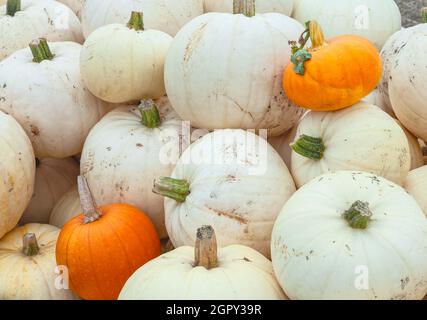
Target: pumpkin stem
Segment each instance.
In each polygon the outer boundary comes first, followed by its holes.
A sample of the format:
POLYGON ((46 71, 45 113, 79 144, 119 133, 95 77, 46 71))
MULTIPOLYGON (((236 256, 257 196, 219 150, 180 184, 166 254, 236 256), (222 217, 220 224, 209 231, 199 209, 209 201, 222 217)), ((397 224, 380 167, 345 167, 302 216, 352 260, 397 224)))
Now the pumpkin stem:
POLYGON ((321 27, 317 21, 313 20, 309 21, 308 25, 309 33, 312 44, 312 49, 316 49, 326 45, 328 43, 326 43, 322 28, 321 27))
POLYGON ((143 13, 141 12, 132 11, 131 14, 131 16, 129 22, 128 21, 127 26, 129 29, 133 29, 137 31, 144 30, 143 15, 143 13))
POLYGON ((21 0, 7 0, 6 7, 6 14, 13 17, 15 14, 17 12, 21 10, 21 0))
POLYGON ((233 0, 233 13, 236 14, 243 14, 248 17, 252 17, 255 16, 256 12, 255 7, 255 0, 233 0))
POLYGON ((200 266, 209 269, 215 268, 218 266, 217 249, 217 245, 216 238, 214 230, 211 226, 203 226, 197 229, 195 248, 195 266, 200 266))
POLYGON ((293 150, 297 153, 307 158, 315 160, 319 160, 323 158, 324 152, 326 148, 323 142, 322 138, 317 138, 302 134, 296 142, 290 145, 293 150))
POLYGON ((155 103, 152 99, 147 99, 149 100, 142 100, 139 106, 139 110, 141 114, 141 120, 142 124, 149 128, 156 128, 160 126, 161 122, 161 120, 159 112, 157 107, 155 103))
POLYGON ((54 58, 54 54, 51 52, 46 39, 42 38, 39 38, 32 41, 29 45, 30 48, 33 55, 33 61, 39 63, 44 60, 51 60, 54 58))
POLYGON ((189 184, 186 180, 180 179, 176 179, 168 177, 161 177, 155 180, 154 183, 153 192, 161 195, 175 200, 178 202, 185 202, 186 198, 190 192, 189 184))
POLYGON ((369 207, 369 203, 360 201, 354 202, 348 210, 344 212, 343 216, 347 221, 352 228, 359 229, 366 229, 370 220, 371 220, 372 214, 369 207))
POLYGON ((98 220, 102 215, 100 211, 97 206, 90 189, 86 178, 82 176, 78 176, 77 180, 78 184, 78 190, 82 209, 83 209, 84 218, 83 223, 85 224, 93 222, 98 220))
POLYGON ((23 254, 25 254, 27 256, 33 256, 38 254, 40 250, 36 237, 34 233, 26 233, 23 238, 23 254))
POLYGON ((427 7, 423 7, 421 10, 421 14, 422 20, 423 23, 427 23, 427 7))

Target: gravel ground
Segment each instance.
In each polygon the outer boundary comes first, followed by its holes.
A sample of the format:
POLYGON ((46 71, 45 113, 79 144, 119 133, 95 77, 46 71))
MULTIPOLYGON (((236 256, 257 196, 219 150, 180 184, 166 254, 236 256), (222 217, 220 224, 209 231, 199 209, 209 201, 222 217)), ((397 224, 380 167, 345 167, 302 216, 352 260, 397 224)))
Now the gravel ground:
POLYGON ((422 7, 427 7, 427 0, 395 0, 395 1, 398 5, 400 8, 402 15, 402 22, 405 27, 413 26, 414 25, 420 23, 421 20, 420 15, 420 11, 422 7))

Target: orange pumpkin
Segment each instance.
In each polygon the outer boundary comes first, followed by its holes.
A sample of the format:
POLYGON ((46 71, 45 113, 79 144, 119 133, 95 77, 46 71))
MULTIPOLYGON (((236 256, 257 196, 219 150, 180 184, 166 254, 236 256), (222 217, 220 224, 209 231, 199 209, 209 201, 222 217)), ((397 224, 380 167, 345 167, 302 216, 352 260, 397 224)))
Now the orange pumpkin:
POLYGON ((68 267, 70 288, 83 299, 110 300, 117 299, 120 292, 126 281, 137 269, 150 260, 160 255, 160 240, 152 222, 142 211, 128 204, 114 204, 97 207, 92 196, 86 180, 80 176, 78 180, 78 186, 82 208, 84 213, 70 220, 63 228, 57 241, 56 254, 57 264, 68 267))
POLYGON ((316 21, 311 21, 306 24, 307 29, 300 39, 301 47, 294 46, 292 61, 285 70, 283 78, 283 86, 288 98, 301 107, 318 111, 331 111, 346 108, 356 103, 371 92, 379 82, 382 72, 382 65, 379 53, 375 46, 368 40, 362 37, 353 35, 346 35, 333 38, 326 42, 321 28, 316 21), (305 44, 311 38, 312 48, 304 49, 305 44))

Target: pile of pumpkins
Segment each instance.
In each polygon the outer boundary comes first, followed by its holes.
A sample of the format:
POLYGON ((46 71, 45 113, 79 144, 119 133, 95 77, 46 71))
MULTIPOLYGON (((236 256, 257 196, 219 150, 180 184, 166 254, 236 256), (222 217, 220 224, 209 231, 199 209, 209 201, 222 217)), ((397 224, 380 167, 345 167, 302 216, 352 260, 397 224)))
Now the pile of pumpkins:
POLYGON ((427 124, 427 11, 423 11, 425 23, 402 29, 400 11, 393 0, 60 0, 0 0, 0 299, 423 299, 427 292, 427 124))

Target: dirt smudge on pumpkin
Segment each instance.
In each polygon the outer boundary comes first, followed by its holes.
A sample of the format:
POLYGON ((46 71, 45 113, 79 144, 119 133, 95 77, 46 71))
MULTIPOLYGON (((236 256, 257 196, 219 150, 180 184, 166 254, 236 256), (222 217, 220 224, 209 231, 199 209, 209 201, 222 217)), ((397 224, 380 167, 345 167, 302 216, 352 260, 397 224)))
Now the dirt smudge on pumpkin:
POLYGON ((204 29, 207 26, 207 22, 205 22, 199 26, 192 34, 188 40, 188 43, 185 49, 184 58, 184 62, 188 62, 190 59, 193 52, 195 48, 199 43, 202 38, 204 29))
POLYGON ((37 136, 41 135, 40 134, 40 131, 38 127, 36 126, 30 125, 30 130, 32 135, 37 136))
POLYGON ((237 209, 234 209, 229 212, 221 210, 216 209, 211 207, 206 206, 207 209, 213 212, 219 216, 223 216, 230 219, 234 220, 242 224, 247 224, 248 222, 248 220, 240 216, 235 213, 237 209))

